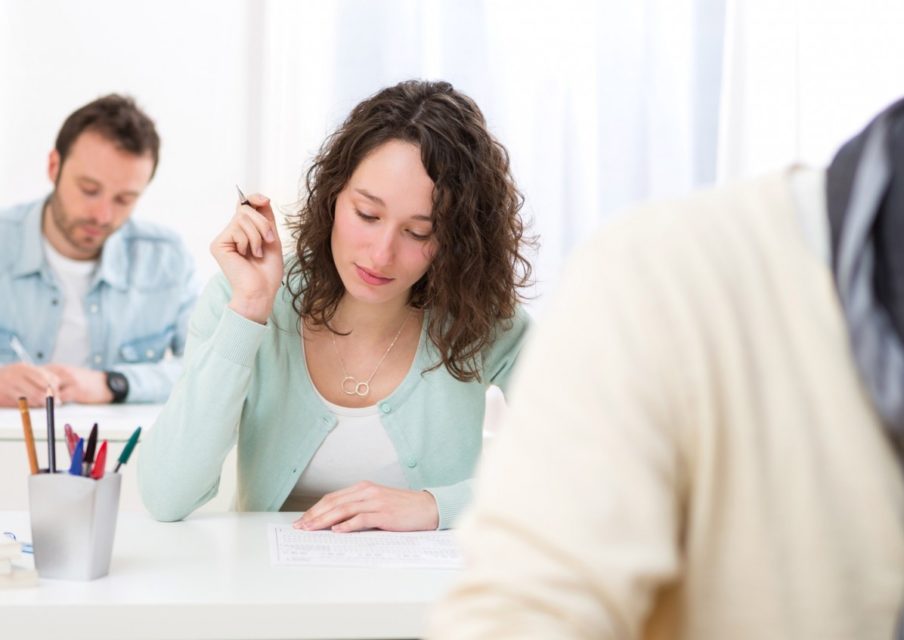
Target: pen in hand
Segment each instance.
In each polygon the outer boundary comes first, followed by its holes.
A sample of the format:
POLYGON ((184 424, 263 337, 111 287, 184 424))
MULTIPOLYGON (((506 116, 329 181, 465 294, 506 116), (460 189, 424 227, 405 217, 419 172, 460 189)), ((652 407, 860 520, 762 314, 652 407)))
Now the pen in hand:
POLYGON ((28 366, 37 368, 44 379, 44 381, 49 388, 56 389, 57 385, 54 376, 48 373, 45 369, 38 367, 22 343, 15 334, 9 338, 9 345, 20 361, 28 366))
POLYGON ((24 363, 32 366, 36 365, 20 341, 17 336, 13 335, 9 341, 9 345, 19 359, 24 363))
POLYGON ((250 202, 238 186, 237 184, 236 187, 239 196, 240 204, 243 205, 250 205, 250 202))

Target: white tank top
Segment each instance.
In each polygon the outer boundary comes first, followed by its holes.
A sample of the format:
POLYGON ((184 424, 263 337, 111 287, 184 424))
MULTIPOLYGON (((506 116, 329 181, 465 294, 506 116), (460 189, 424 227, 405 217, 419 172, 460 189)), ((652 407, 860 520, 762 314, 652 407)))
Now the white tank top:
POLYGON ((377 405, 360 408, 341 407, 325 400, 318 392, 318 397, 338 419, 338 423, 317 450, 282 507, 281 511, 304 511, 326 494, 349 486, 364 479, 382 485, 397 488, 409 488, 396 451, 381 422, 377 405))
POLYGON ((83 301, 89 289, 98 265, 98 260, 74 260, 66 257, 56 251, 45 238, 44 247, 46 259, 53 272, 60 287, 63 307, 62 319, 50 362, 85 367, 90 367, 91 346, 88 323, 83 301))

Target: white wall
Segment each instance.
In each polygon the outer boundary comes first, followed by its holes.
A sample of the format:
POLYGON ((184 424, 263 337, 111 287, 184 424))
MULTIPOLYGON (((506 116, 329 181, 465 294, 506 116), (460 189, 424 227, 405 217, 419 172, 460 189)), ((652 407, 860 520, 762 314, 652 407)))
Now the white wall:
POLYGON ((642 3, 581 0, 162 0, 155 3, 118 0, 0 0, 0 208, 47 193, 46 158, 62 120, 76 107, 110 90, 131 93, 157 122, 163 141, 160 169, 135 214, 167 224, 185 236, 204 280, 217 270, 206 246, 233 212, 236 181, 247 191, 263 191, 284 207, 296 202, 302 170, 327 134, 357 101, 383 86, 408 77, 446 78, 478 100, 493 130, 511 152, 514 174, 527 198, 525 211, 543 241, 536 262, 540 295, 554 288, 559 270, 573 247, 617 210, 641 199, 678 195, 715 179, 755 174, 796 161, 824 164, 837 146, 904 89, 899 68, 904 55, 904 3, 877 0, 648 0, 642 3))
POLYGON ((444 78, 476 99, 494 132, 510 150, 516 179, 527 198, 525 213, 543 242, 535 263, 539 295, 552 288, 568 252, 610 213, 638 199, 682 193, 712 176, 720 51, 721 0, 653 0, 643 3, 601 3, 591 0, 328 0, 305 2, 286 0, 164 0, 156 3, 107 0, 0 0, 0 207, 46 194, 46 158, 63 118, 76 107, 110 90, 131 93, 157 122, 163 141, 160 169, 135 214, 167 224, 185 236, 205 278, 216 271, 206 245, 233 212, 235 181, 247 191, 267 192, 276 204, 290 208, 297 199, 301 173, 325 136, 358 101, 382 87, 410 77, 444 78))
POLYGON ((719 177, 723 179, 753 175, 799 162, 813 166, 826 166, 839 146, 862 129, 870 119, 894 100, 904 96, 904 76, 901 72, 904 58, 904 3, 885 0, 758 0, 729 0, 721 110, 719 177))
POLYGON ((205 278, 217 269, 206 248, 220 224, 231 215, 235 199, 234 182, 248 183, 249 43, 245 20, 249 4, 243 0, 136 2, 116 0, 1 0, 0 9, 0 207, 43 196, 52 187, 46 175, 47 157, 61 123, 72 110, 97 97, 113 91, 132 94, 156 123, 163 142, 158 172, 136 208, 135 217, 158 221, 180 231, 196 257, 200 274, 205 278))

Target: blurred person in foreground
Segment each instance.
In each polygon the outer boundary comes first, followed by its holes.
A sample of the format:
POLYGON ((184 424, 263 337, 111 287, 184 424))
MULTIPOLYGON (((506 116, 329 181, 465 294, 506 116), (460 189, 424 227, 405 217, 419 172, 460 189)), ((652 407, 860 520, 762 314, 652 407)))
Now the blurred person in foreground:
POLYGON ((826 172, 801 168, 704 192, 680 201, 643 207, 608 227, 574 257, 554 303, 525 352, 508 422, 482 468, 473 510, 461 526, 467 570, 432 618, 433 638, 825 639, 900 639, 900 612, 904 597, 904 487, 901 452, 904 415, 904 103, 895 103, 839 151, 826 172))

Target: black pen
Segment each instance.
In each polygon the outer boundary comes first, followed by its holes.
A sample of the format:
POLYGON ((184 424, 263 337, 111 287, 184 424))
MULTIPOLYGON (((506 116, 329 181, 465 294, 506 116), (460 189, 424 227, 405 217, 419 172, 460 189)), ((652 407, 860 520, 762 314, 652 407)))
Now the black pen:
POLYGON ((90 473, 93 462, 94 464, 95 453, 98 435, 98 424, 94 423, 88 438, 83 462, 82 475, 87 477, 90 473))

